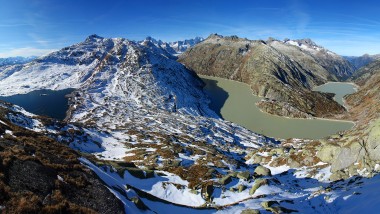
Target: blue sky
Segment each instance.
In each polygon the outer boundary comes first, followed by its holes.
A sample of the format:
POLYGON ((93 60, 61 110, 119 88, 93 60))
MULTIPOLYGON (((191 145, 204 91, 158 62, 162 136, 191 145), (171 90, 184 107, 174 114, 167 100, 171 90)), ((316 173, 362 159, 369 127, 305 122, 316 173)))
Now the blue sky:
POLYGON ((136 1, 96 0, 0 0, 0 57, 20 55, 38 55, 76 43, 83 41, 87 36, 94 33, 106 37, 121 37, 136 40, 140 40, 148 36, 167 41, 172 41, 190 38, 197 36, 207 37, 210 33, 217 33, 223 35, 235 35, 252 39, 266 39, 271 36, 278 39, 291 38, 289 39, 310 38, 319 44, 341 55, 361 55, 365 53, 374 54, 380 53, 380 4, 375 1, 363 0, 358 1, 318 0, 243 0, 193 0, 189 1, 173 0, 140 0, 136 1))

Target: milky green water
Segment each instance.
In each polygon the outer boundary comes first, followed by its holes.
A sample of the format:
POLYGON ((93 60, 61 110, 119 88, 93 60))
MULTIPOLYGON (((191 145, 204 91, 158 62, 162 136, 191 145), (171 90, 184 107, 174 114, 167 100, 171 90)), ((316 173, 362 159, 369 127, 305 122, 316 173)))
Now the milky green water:
POLYGON ((334 100, 338 102, 339 104, 344 105, 343 98, 345 95, 354 93, 355 91, 356 93, 356 89, 355 85, 349 83, 335 82, 330 82, 316 87, 312 90, 324 92, 328 92, 335 93, 335 95, 334 100))
MULTIPOLYGON (((215 77, 201 76, 202 80, 206 83, 204 89, 210 97, 212 101, 209 107, 221 115, 226 120, 231 121, 257 133, 263 134, 270 137, 281 138, 285 139, 290 138, 305 138, 316 139, 325 137, 343 130, 349 129, 354 125, 352 122, 342 121, 337 121, 318 119, 293 119, 271 115, 260 111, 258 107, 254 104, 262 98, 253 95, 249 86, 243 83, 238 82, 215 77)), ((343 83, 330 86, 322 89, 328 90, 330 87, 334 90, 344 91, 343 89, 348 85, 353 85, 346 83, 343 83)), ((348 89, 347 92, 352 92, 348 89)))

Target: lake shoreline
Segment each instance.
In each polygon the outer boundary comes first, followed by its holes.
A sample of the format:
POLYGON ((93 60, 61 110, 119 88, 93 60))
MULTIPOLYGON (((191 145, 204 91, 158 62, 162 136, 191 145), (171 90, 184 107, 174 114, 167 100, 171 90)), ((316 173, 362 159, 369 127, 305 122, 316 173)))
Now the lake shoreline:
MULTIPOLYGON (((234 111, 229 110, 229 116, 224 115, 223 110, 225 107, 226 103, 224 103, 220 110, 220 113, 224 119, 244 127, 256 133, 271 137, 278 139, 286 139, 290 138, 305 139, 321 139, 335 134, 339 132, 348 130, 353 128, 357 125, 355 121, 347 120, 314 117, 310 118, 295 118, 273 115, 263 111, 255 104, 265 97, 258 96, 254 94, 250 86, 246 83, 228 79, 205 75, 199 75, 199 77, 203 79, 206 84, 208 84, 207 80, 217 82, 216 86, 231 95, 235 96, 231 102, 236 102, 243 106, 247 104, 246 102, 241 102, 242 95, 246 97, 248 92, 253 99, 249 101, 252 105, 252 101, 254 106, 249 106, 257 109, 252 112, 239 113, 236 117, 234 111), (232 95, 225 87, 234 89, 233 84, 240 84, 248 91, 232 95), (258 114, 258 112, 263 115, 257 117, 248 114, 258 114), (263 121, 262 120, 267 120, 266 117, 270 121, 275 121, 273 124, 268 124, 271 122, 263 121), (233 86, 221 86, 226 83, 233 86), (307 127, 315 127, 306 131, 307 127), (305 123, 306 127, 301 126, 299 125, 305 123), (239 116, 243 121, 239 122, 239 116), (280 130, 282 126, 286 130, 280 130), (259 126, 264 122, 263 127, 259 126), (279 126, 276 121, 280 121, 279 126), (276 133, 276 129, 281 132, 276 133), (291 126, 296 127, 292 130, 291 126), (335 123, 330 125, 329 122, 335 123), (254 124, 251 126, 248 124, 254 124), (245 118, 246 116, 250 118, 245 118), (319 126, 315 124, 320 124, 319 126)), ((213 93, 208 93, 213 103, 213 93)), ((208 92, 208 86, 204 87, 205 92, 208 92)), ((236 108, 240 111, 240 105, 236 108)), ((228 97, 225 102, 229 99, 232 97, 228 97)), ((231 103, 227 104, 231 106, 231 103)))
MULTIPOLYGON (((281 118, 291 119, 298 120, 315 120, 315 119, 331 121, 338 122, 350 122, 356 125, 355 121, 347 120, 334 119, 317 117, 307 118, 295 118, 286 116, 282 116, 271 114, 267 112, 263 111, 259 108, 259 110, 263 113, 267 114, 271 116, 275 116, 281 118)), ((232 80, 219 77, 204 75, 197 75, 202 78, 204 77, 207 78, 220 78, 224 80, 230 81, 247 85, 250 89, 250 85, 246 83, 237 81, 236 80, 232 80)), ((265 97, 257 95, 255 95, 251 89, 253 97, 254 96, 259 97, 265 99, 265 97)), ((344 82, 326 82, 329 83, 346 83, 344 82)), ((354 84, 353 82, 352 85, 356 86, 355 82, 354 84)), ((348 81, 346 84, 350 84, 348 81)))

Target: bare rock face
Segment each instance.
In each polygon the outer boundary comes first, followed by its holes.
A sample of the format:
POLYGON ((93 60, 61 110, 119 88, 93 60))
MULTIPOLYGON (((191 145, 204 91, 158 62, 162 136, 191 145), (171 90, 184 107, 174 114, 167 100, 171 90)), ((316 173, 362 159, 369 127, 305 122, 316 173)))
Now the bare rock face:
POLYGON ((182 63, 188 68, 199 74, 219 77, 239 81, 249 84, 254 94, 270 99, 268 102, 262 102, 259 106, 263 111, 281 116, 298 117, 306 118, 311 116, 322 117, 328 117, 345 112, 344 108, 333 100, 331 94, 327 94, 311 91, 313 87, 324 83, 328 81, 333 81, 345 79, 354 71, 348 62, 339 56, 320 47, 315 47, 310 44, 307 47, 304 43, 299 46, 292 43, 273 40, 267 41, 242 39, 235 36, 228 37, 224 37, 217 35, 211 35, 203 42, 189 49, 179 57, 178 61, 182 63))
POLYGON ((380 140, 380 119, 377 119, 373 124, 369 133, 369 135, 367 139, 367 145, 366 145, 368 150, 369 156, 372 160, 376 161, 380 161, 380 146, 379 148, 380 140))
POLYGON ((329 143, 323 145, 317 155, 323 162, 331 163, 331 170, 333 174, 330 179, 335 180, 359 174, 366 176, 372 176, 374 172, 378 171, 377 163, 380 164, 379 148, 380 142, 380 121, 379 117, 380 107, 380 62, 376 61, 361 69, 350 79, 362 87, 356 93, 346 96, 346 101, 349 106, 351 117, 355 120, 356 125, 353 129, 348 131, 338 138, 329 143))

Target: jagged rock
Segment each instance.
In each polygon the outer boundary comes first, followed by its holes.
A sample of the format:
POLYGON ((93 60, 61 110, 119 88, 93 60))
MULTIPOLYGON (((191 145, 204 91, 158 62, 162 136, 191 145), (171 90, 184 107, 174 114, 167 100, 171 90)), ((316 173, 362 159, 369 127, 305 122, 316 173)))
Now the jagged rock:
POLYGON ((291 158, 290 157, 287 161, 287 165, 288 164, 290 168, 297 168, 301 166, 301 164, 297 161, 291 158))
POLYGON ((261 176, 271 176, 271 172, 270 169, 267 168, 263 166, 259 165, 259 167, 258 165, 254 171, 255 174, 261 176))
POLYGON ((144 210, 149 210, 149 209, 144 203, 138 196, 134 196, 136 197, 133 197, 130 199, 139 209, 144 210))
POLYGON ((145 179, 155 177, 154 172, 153 170, 145 170, 137 168, 130 167, 126 167, 125 170, 126 170, 133 176, 141 179, 145 179))
POLYGON ((295 210, 288 209, 284 207, 280 206, 280 204, 276 201, 265 201, 261 203, 261 205, 264 209, 268 211, 276 214, 283 213, 290 213, 297 212, 299 211, 295 210))
POLYGON ((332 173, 329 179, 331 181, 335 181, 348 178, 349 176, 342 170, 338 170, 340 171, 336 171, 332 173))
POLYGON ((251 209, 244 209, 246 210, 242 210, 240 214, 260 214, 260 211, 259 210, 251 209))
POLYGON ((219 183, 223 185, 226 185, 232 181, 232 176, 231 175, 227 175, 223 177, 220 179, 219 178, 219 183))
POLYGON ((261 158, 263 157, 257 154, 256 153, 253 157, 253 163, 261 163, 263 158, 261 158))
POLYGON ((246 186, 241 184, 238 186, 238 191, 239 193, 245 190, 246 188, 246 186))
POLYGON ((275 154, 279 155, 283 155, 284 153, 284 148, 279 147, 281 148, 276 148, 272 150, 275 154))
POLYGON ((256 191, 256 190, 262 186, 266 185, 268 184, 268 180, 267 179, 263 179, 259 178, 260 179, 256 179, 253 186, 252 187, 249 192, 250 195, 253 195, 256 191))
POLYGON ((248 180, 250 176, 250 172, 248 171, 243 171, 245 172, 241 172, 237 173, 236 177, 240 179, 247 180, 248 180))

